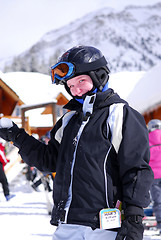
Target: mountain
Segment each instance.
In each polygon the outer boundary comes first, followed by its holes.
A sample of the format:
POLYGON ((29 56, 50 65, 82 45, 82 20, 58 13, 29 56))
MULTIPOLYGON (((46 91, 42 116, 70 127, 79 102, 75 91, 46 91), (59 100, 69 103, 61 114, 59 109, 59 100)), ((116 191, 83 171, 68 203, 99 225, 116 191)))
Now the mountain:
POLYGON ((50 66, 54 64, 59 56, 66 50, 77 44, 92 45, 100 49, 108 60, 110 68, 112 72, 125 71, 146 71, 161 61, 161 2, 152 6, 141 7, 139 6, 127 6, 124 10, 119 12, 111 9, 112 8, 106 8, 89 14, 59 29, 47 33, 34 45, 28 50, 17 56, 8 63, 3 69, 4 72, 15 71, 40 72, 41 73, 49 74, 50 70, 50 66))

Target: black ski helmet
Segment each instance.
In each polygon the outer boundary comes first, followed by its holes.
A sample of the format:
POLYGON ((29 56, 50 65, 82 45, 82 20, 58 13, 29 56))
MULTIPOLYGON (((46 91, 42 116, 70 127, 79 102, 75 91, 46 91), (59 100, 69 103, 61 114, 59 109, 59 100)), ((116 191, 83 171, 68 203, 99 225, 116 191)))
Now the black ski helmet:
MULTIPOLYGON (((83 74, 86 74, 90 76, 93 82, 94 87, 98 89, 98 91, 102 91, 103 88, 108 81, 110 71, 107 66, 107 62, 101 51, 96 48, 91 46, 86 46, 80 45, 72 48, 68 50, 60 57, 58 62, 70 62, 74 64, 75 68, 76 68, 75 73, 71 78, 83 74)), ((65 83, 65 85, 66 89, 69 93, 70 91, 65 83)))

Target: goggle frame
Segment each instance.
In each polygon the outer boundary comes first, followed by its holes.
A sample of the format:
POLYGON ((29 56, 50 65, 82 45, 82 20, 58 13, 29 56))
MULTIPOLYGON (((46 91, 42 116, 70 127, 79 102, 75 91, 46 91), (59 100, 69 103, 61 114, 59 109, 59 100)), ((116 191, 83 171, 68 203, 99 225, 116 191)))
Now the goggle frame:
POLYGON ((69 62, 67 62, 61 61, 63 62, 59 62, 51 67, 51 73, 52 83, 60 84, 64 84, 66 81, 67 80, 71 78, 73 76, 74 76, 75 71, 75 67, 73 63, 69 62), (68 72, 63 77, 58 75, 57 73, 54 73, 54 69, 55 69, 62 64, 66 64, 68 67, 68 72))

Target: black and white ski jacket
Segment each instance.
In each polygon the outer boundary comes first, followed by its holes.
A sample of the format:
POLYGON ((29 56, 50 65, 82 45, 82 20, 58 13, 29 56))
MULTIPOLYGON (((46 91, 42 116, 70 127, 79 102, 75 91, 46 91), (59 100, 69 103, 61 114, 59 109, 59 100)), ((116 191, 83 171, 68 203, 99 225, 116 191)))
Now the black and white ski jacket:
POLYGON ((97 93, 90 96, 86 96, 83 105, 73 99, 66 106, 70 111, 65 114, 56 124, 51 132, 51 139, 48 145, 41 143, 23 131, 14 144, 19 148, 19 152, 25 162, 31 166, 34 166, 43 172, 56 172, 54 183, 53 193, 54 205, 51 218, 51 224, 56 225, 60 223, 65 223, 85 225, 94 228, 99 227, 99 211, 104 208, 111 207, 115 207, 117 200, 122 201, 125 209, 127 205, 143 208, 149 205, 149 190, 153 177, 151 169, 149 165, 149 150, 148 133, 143 116, 133 109, 123 100, 118 95, 114 93, 112 89, 109 89, 102 93, 97 93))

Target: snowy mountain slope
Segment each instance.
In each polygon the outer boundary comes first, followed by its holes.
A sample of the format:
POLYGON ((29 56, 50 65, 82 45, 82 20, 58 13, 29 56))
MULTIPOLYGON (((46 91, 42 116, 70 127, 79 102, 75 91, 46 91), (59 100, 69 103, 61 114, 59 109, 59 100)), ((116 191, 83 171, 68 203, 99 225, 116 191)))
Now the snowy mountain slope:
POLYGON ((107 8, 91 13, 64 27, 47 33, 33 46, 27 51, 18 56, 9 64, 5 67, 4 71, 34 71, 44 73, 49 73, 51 64, 54 64, 63 51, 75 45, 81 44, 90 45, 100 48, 108 60, 112 72, 121 71, 134 71, 147 70, 161 61, 161 14, 161 2, 152 6, 140 7, 136 7, 132 6, 126 7, 123 11, 119 12, 107 8))

